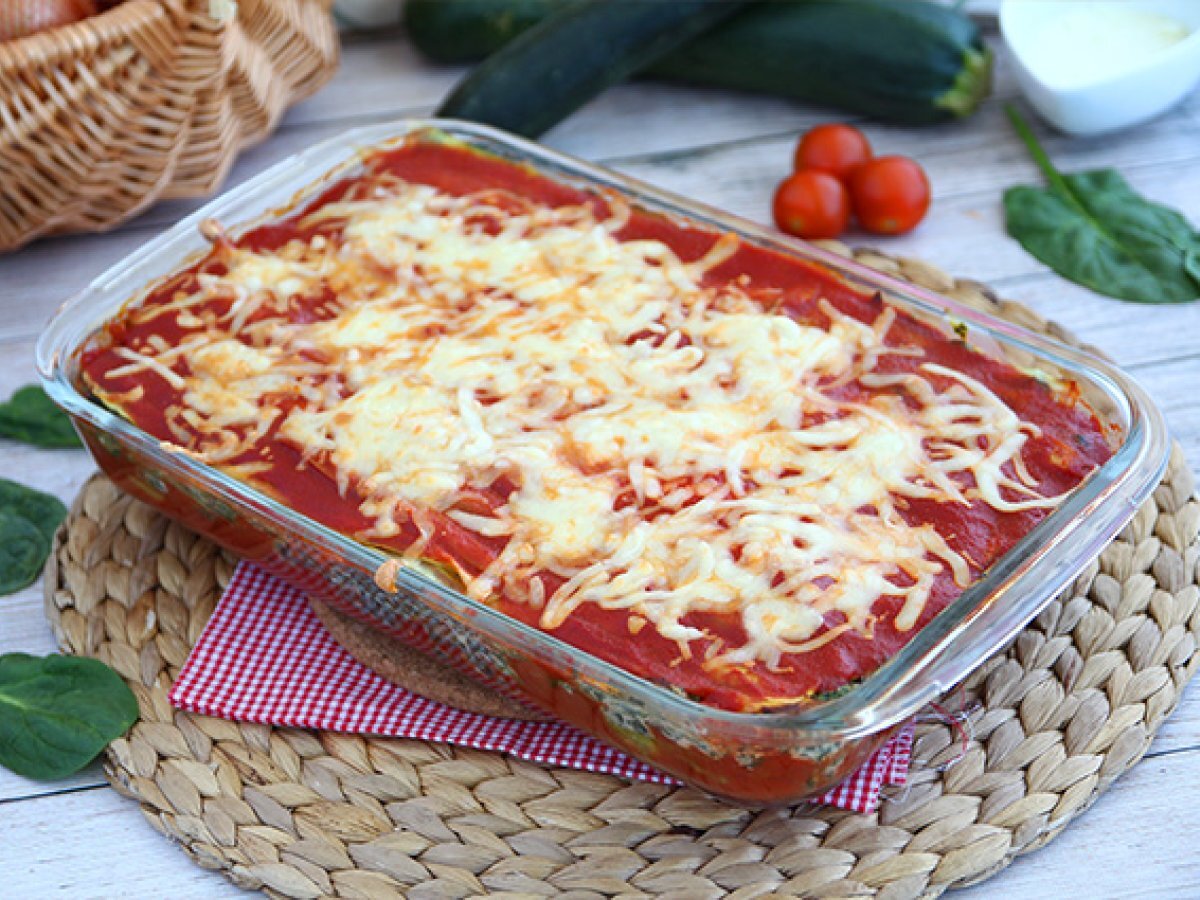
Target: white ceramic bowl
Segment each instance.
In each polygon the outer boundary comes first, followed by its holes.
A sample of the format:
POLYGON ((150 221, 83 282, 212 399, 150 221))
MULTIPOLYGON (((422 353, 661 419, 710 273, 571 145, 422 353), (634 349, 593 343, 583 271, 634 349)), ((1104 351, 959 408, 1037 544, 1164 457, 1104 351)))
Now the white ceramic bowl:
POLYGON ((1015 62, 1018 83, 1026 97, 1044 118, 1063 132, 1078 135, 1098 134, 1132 125, 1158 115, 1182 99, 1200 82, 1200 0, 1003 0, 1000 9, 1001 32, 1015 62), (1118 57, 1109 73, 1081 83, 1074 79, 1064 79, 1046 64, 1045 43, 1048 39, 1063 49, 1063 60, 1072 54, 1071 42, 1087 40, 1087 35, 1062 31, 1064 10, 1098 17, 1115 6, 1155 13, 1179 22, 1191 32, 1186 38, 1147 57, 1138 64, 1124 64, 1118 57))

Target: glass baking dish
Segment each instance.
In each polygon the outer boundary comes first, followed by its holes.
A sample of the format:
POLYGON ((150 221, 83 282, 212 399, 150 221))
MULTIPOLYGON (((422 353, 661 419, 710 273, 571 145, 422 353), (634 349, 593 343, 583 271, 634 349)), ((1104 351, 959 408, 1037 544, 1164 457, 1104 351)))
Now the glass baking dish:
POLYGON ((1162 418, 1136 383, 1100 359, 874 271, 831 253, 490 128, 452 121, 405 121, 359 128, 290 158, 204 207, 106 272, 62 308, 38 342, 38 363, 48 394, 70 414, 98 464, 123 489, 310 593, 496 688, 513 694, 712 795, 752 805, 790 804, 830 788, 851 772, 923 706, 956 685, 1007 644, 1118 533, 1157 484, 1165 466, 1169 444, 1162 418), (891 303, 1043 378, 1074 385, 1111 434, 1114 456, 876 672, 835 695, 788 712, 738 713, 706 706, 651 683, 466 597, 419 564, 396 565, 393 557, 329 529, 225 474, 169 447, 96 403, 78 385, 78 353, 93 333, 128 303, 208 249, 198 225, 210 216, 239 231, 280 216, 336 179, 354 174, 363 150, 390 146, 423 129, 434 139, 451 138, 579 187, 618 191, 645 209, 719 231, 823 265, 857 287, 883 293, 891 303))

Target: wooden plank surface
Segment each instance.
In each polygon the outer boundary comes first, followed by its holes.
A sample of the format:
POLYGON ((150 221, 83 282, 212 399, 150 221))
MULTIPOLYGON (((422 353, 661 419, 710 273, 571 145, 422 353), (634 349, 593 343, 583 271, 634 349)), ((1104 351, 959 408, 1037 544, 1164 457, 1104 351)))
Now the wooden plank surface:
MULTIPOLYGON (((1055 277, 1003 235, 998 195, 1005 186, 1037 180, 1035 169, 1009 131, 997 101, 968 122, 919 130, 865 125, 879 151, 914 154, 926 165, 935 188, 932 217, 910 236, 887 240, 852 234, 849 240, 928 260, 954 274, 975 278, 1059 321, 1127 366, 1155 397, 1194 463, 1200 460, 1200 348, 1200 306, 1148 307, 1106 300, 1055 277)), ((756 221, 766 221, 771 191, 785 171, 797 131, 832 117, 818 110, 771 99, 658 85, 630 85, 611 91, 547 136, 546 143, 756 221)), ((1194 848, 1200 817, 1200 698, 1193 688, 1160 734, 1146 759, 1057 841, 960 897, 1058 897, 1071 894, 1102 897, 1194 897, 1200 895, 1200 857, 1194 848)), ((44 786, 0 770, 0 867, 7 879, 0 895, 19 897, 231 897, 241 893, 221 877, 199 869, 149 827, 133 805, 114 794, 95 766, 67 782, 44 786)), ((427 66, 395 31, 350 39, 340 74, 322 93, 291 111, 276 136, 244 154, 229 179, 232 186, 296 150, 360 124, 428 113, 459 74, 458 69, 427 66)), ((111 234, 48 239, 0 261, 0 396, 33 379, 33 341, 58 304, 198 204, 179 201, 160 205, 111 234)), ((1170 114, 1122 135, 1091 141, 1046 135, 1046 146, 1064 170, 1118 165, 1137 189, 1200 220, 1200 93, 1170 114)), ((34 450, 0 442, 0 470, 69 500, 94 468, 83 452, 34 450)), ((51 652, 54 643, 42 616, 39 586, 0 599, 0 651, 51 652)), ((1016 93, 1002 60, 996 96, 1010 99, 1016 93)))

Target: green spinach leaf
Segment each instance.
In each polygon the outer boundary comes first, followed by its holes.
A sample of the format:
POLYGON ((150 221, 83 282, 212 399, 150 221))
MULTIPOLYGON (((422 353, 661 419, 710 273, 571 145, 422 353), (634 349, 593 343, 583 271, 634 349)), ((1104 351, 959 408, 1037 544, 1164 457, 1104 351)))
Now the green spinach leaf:
POLYGON ((1184 216, 1172 209, 1146 200, 1134 191, 1117 171, 1107 169, 1064 175, 1057 170, 1020 115, 1011 106, 1007 109, 1011 122, 1047 179, 1047 187, 1018 186, 1008 189, 1003 196, 1007 231, 1032 255, 1064 277, 1107 296, 1143 303, 1172 303, 1192 301, 1200 297, 1200 236, 1184 216))
POLYGON ((55 497, 6 479, 0 478, 0 595, 11 593, 24 587, 36 580, 51 550, 54 534, 67 512, 63 504, 55 497))
POLYGON ((95 659, 54 655, 40 658, 21 653, 0 655, 0 764, 25 777, 43 780, 64 778, 84 767, 110 742, 125 733, 138 717, 138 706, 132 691, 112 669, 95 659))
POLYGON ((42 534, 30 521, 11 511, 0 508, 0 596, 15 592, 33 583, 41 572, 51 547, 42 534))
POLYGON ((0 477, 0 510, 11 512, 27 520, 37 528, 47 544, 51 542, 59 525, 65 517, 67 512, 66 508, 58 498, 10 480, 0 477))
POLYGON ((0 404, 0 436, 47 448, 77 448, 83 446, 68 416, 57 407, 39 386, 29 385, 17 390, 8 402, 0 404))

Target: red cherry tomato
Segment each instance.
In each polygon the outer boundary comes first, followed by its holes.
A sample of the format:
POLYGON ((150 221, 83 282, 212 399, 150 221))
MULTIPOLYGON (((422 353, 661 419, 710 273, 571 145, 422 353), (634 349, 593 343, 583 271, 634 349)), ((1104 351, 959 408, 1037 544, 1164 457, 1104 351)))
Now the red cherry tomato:
POLYGON ((865 135, 856 128, 845 124, 831 123, 815 127, 803 135, 796 148, 794 159, 794 170, 816 169, 833 175, 845 182, 852 171, 872 158, 872 149, 865 135))
POLYGON ((773 208, 775 222, 782 231, 803 238, 833 238, 841 234, 848 224, 850 212, 849 197, 843 183, 828 173, 815 170, 805 170, 793 174, 781 182, 774 195, 773 208))
POLYGON ((854 171, 849 182, 849 191, 855 214, 865 230, 878 234, 901 234, 912 230, 925 216, 931 201, 930 185, 924 170, 914 161, 904 156, 886 156, 871 160, 854 171))

